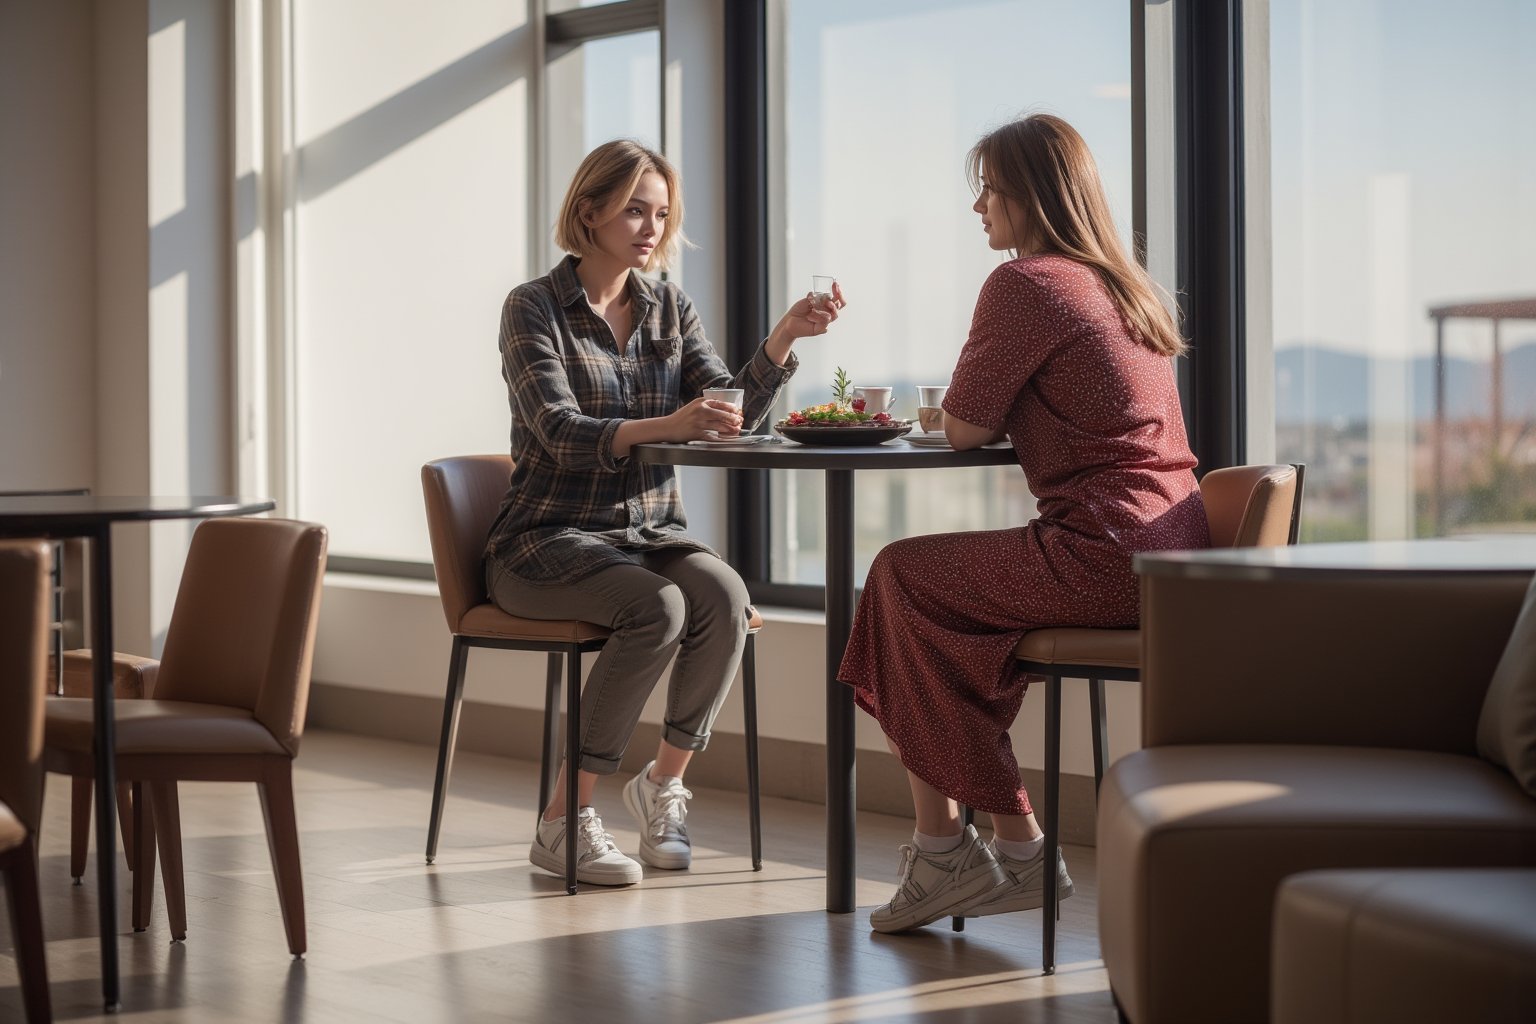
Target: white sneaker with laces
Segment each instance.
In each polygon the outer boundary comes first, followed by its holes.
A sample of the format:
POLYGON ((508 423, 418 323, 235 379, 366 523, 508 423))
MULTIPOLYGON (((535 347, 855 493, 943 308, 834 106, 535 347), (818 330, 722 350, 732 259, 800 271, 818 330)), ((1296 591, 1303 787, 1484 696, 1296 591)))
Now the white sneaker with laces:
MULTIPOLYGON (((623 854, 603 827, 601 820, 592 805, 579 808, 576 834, 577 848, 577 881, 588 884, 614 886, 634 884, 642 880, 643 872, 640 864, 623 854)), ((541 820, 530 848, 530 861, 536 866, 564 878, 566 870, 565 843, 565 816, 551 820, 541 820)))
MULTIPOLYGON (((989 846, 1006 876, 1005 883, 994 890, 983 894, 957 910, 957 916, 978 917, 1042 908, 1044 901, 1043 869, 1046 861, 1043 845, 1040 855, 1028 860, 1015 859, 989 846)), ((1055 859, 1058 888, 1058 903, 1074 894, 1074 887, 1058 848, 1055 859)))
POLYGON ((956 849, 942 854, 926 853, 909 844, 902 845, 901 879, 898 889, 889 902, 871 913, 870 924, 876 932, 890 933, 917 928, 951 914, 959 907, 1000 886, 1005 880, 1004 873, 989 849, 979 838, 974 826, 967 826, 956 849))
POLYGON ((685 824, 687 810, 686 801, 693 796, 677 777, 668 778, 664 784, 651 782, 648 777, 654 766, 654 760, 624 786, 623 795, 625 804, 636 820, 641 837, 639 855, 643 863, 659 869, 676 870, 689 868, 691 863, 691 844, 685 824))

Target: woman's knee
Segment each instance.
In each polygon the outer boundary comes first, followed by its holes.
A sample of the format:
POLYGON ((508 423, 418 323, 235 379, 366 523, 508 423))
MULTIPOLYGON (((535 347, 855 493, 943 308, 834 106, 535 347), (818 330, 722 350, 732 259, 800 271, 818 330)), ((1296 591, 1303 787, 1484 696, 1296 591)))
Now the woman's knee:
POLYGON ((683 591, 675 583, 667 583, 645 597, 634 602, 619 623, 619 628, 648 638, 658 645, 674 643, 680 639, 688 625, 688 604, 683 591))
POLYGON ((697 623, 706 619, 714 619, 720 616, 700 614, 705 611, 721 613, 744 633, 746 628, 746 611, 750 604, 750 597, 747 586, 738 573, 720 559, 707 555, 691 556, 690 571, 677 577, 690 608, 690 617, 697 623))

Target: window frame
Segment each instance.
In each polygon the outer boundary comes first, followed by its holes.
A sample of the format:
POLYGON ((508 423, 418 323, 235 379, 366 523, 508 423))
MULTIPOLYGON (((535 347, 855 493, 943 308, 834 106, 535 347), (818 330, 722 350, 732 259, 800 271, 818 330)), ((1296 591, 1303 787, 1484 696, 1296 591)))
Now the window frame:
MULTIPOLYGON (((1180 330, 1191 344, 1190 354, 1176 365, 1190 443, 1203 471, 1243 463, 1249 455, 1249 362, 1248 253, 1262 253, 1269 243, 1266 221, 1255 236, 1247 234, 1248 210, 1268 197, 1247 194, 1244 161, 1267 155, 1267 137, 1248 137, 1244 96, 1244 17, 1267 16, 1267 0, 1170 0, 1129 0, 1132 86, 1132 218, 1139 259, 1180 304, 1180 330)), ((744 0, 727 5, 725 27, 726 169, 728 260, 728 358, 734 365, 750 355, 749 346, 766 333, 772 268, 767 243, 782 188, 770 168, 770 28, 782 21, 781 0, 744 0)), ((728 517, 729 557, 758 603, 824 609, 824 586, 773 581, 770 476, 767 470, 738 470, 731 473, 728 517)), ((1252 374, 1256 386, 1268 386, 1269 372, 1252 374)))
MULTIPOLYGON (((544 223, 552 212, 549 201, 551 195, 547 169, 548 115, 545 105, 548 93, 548 70, 551 62, 588 42, 651 30, 664 33, 663 0, 618 0, 598 6, 550 12, 546 0, 534 0, 529 20, 534 29, 535 72, 529 92, 531 133, 530 180, 535 184, 530 197, 530 223, 544 223)), ((431 560, 389 559, 335 554, 328 559, 328 571, 378 577, 431 580, 436 576, 431 560)), ((541 266, 545 258, 543 233, 529 232, 530 266, 541 266)), ((290 281, 294 264, 290 254, 285 261, 285 271, 290 281)), ((667 99, 663 73, 662 100, 664 112, 667 99)), ((295 497, 294 483, 290 481, 285 493, 295 497)), ((291 228, 285 241, 291 246, 291 228)), ((291 459, 282 460, 291 467, 291 459)), ((666 119, 662 117, 663 134, 666 119)))

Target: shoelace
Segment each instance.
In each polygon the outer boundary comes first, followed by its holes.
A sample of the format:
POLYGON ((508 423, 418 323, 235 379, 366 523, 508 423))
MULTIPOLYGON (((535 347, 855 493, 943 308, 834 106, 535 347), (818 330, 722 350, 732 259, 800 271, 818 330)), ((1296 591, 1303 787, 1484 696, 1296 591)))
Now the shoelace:
POLYGON ((686 801, 694 796, 690 791, 680 785, 673 785, 662 789, 658 794, 650 823, 651 833, 654 838, 663 839, 675 838, 685 839, 687 834, 684 822, 687 814, 686 801))
POLYGON ((581 851, 579 856, 582 861, 602 856, 611 850, 618 849, 613 836, 605 831, 599 818, 594 815, 578 819, 578 836, 581 842, 581 851))
POLYGON ((898 891, 905 888, 916 860, 916 849, 910 844, 902 844, 899 849, 900 859, 898 866, 898 891))

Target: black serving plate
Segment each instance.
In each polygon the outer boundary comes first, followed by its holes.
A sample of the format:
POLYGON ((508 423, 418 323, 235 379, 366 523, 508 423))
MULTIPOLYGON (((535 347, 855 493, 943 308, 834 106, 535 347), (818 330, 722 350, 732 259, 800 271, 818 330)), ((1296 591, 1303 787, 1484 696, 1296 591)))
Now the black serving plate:
POLYGON ((784 437, 802 444, 830 446, 860 446, 880 444, 909 433, 912 429, 910 422, 878 426, 800 426, 776 425, 774 429, 784 437))

